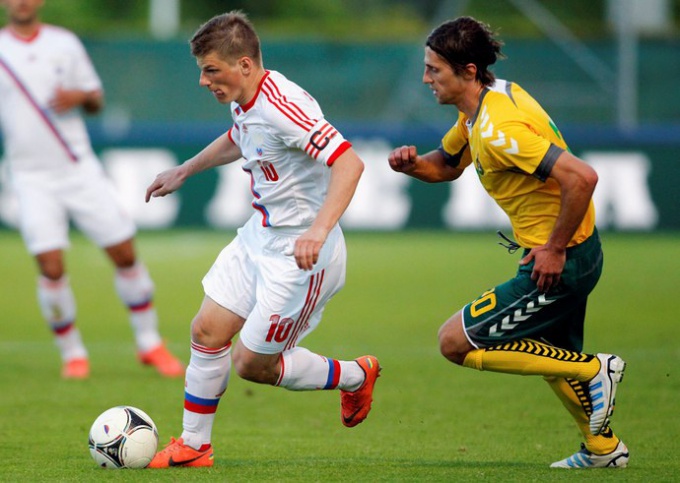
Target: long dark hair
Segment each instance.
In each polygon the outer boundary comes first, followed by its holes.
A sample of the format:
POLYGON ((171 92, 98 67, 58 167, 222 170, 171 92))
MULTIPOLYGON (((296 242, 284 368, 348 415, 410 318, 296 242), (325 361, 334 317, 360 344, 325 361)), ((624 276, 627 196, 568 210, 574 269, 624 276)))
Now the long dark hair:
POLYGON ((431 32, 426 41, 426 45, 444 59, 454 70, 458 74, 462 73, 466 65, 473 63, 477 68, 476 78, 484 85, 491 85, 495 80, 495 75, 487 68, 501 58, 506 57, 500 52, 503 42, 495 38, 494 34, 488 25, 471 17, 460 17, 442 24, 431 32))

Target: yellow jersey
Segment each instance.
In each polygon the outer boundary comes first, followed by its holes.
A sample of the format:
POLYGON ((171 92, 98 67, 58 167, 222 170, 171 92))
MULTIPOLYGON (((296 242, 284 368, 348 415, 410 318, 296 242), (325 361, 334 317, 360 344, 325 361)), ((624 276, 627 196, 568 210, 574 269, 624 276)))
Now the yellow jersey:
MULTIPOLYGON (((498 79, 482 91, 477 112, 470 120, 461 111, 456 124, 443 136, 441 148, 449 165, 465 168, 472 163, 484 188, 509 217, 516 242, 524 248, 532 248, 547 243, 560 209, 560 188, 558 183, 548 176, 559 155, 568 148, 559 130, 537 101, 517 84, 498 79)), ((588 238, 594 231, 595 209, 591 199, 588 210, 568 246, 579 244, 588 238)))

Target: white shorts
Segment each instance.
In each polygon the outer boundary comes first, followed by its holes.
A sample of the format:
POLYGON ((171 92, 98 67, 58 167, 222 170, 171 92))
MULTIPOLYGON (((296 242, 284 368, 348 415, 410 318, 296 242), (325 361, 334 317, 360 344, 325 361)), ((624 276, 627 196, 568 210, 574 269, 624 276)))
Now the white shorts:
POLYGON ((22 236, 29 252, 34 255, 57 249, 66 249, 69 245, 69 220, 73 221, 74 225, 100 247, 108 247, 122 242, 135 236, 136 228, 132 219, 119 202, 114 186, 106 176, 98 161, 84 159, 64 169, 35 172, 14 172, 11 176, 12 184, 17 196, 19 207, 19 225, 22 236))
POLYGON ((293 347, 318 325, 327 302, 344 286, 346 270, 346 247, 342 231, 338 225, 331 231, 320 253, 318 262, 312 271, 303 271, 297 267, 293 254, 294 244, 298 235, 262 227, 258 218, 253 216, 239 231, 235 239, 221 252, 203 280, 204 293, 218 304, 246 319, 240 334, 240 340, 249 350, 263 354, 276 354, 293 347))

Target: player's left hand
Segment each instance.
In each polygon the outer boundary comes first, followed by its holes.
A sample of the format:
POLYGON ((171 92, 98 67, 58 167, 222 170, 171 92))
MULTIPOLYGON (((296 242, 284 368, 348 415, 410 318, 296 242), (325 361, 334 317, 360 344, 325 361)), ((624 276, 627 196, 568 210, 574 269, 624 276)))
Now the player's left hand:
POLYGON ((298 267, 303 270, 312 270, 318 260, 320 251, 327 237, 327 233, 323 230, 312 227, 304 233, 296 240, 294 250, 294 256, 298 267))
POLYGON ((520 265, 528 265, 533 259, 534 263, 531 279, 535 281, 540 292, 545 293, 554 288, 559 284, 566 260, 566 249, 558 250, 550 248, 547 244, 532 249, 525 257, 520 260, 520 265))

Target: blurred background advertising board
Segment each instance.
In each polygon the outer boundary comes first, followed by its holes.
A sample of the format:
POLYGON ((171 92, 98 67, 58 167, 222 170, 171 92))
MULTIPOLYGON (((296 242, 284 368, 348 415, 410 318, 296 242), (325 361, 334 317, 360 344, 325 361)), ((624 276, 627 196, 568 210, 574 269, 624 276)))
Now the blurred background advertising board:
MULTIPOLYGON (((352 0, 230 2, 228 7, 246 10, 260 32, 266 68, 280 71, 306 88, 322 105, 327 118, 348 138, 365 161, 367 168, 342 225, 347 229, 380 230, 423 228, 466 230, 500 229, 508 225, 506 218, 482 190, 472 171, 455 183, 429 186, 390 171, 386 156, 395 145, 414 144, 422 151, 434 149, 456 118, 455 108, 438 105, 422 82, 423 43, 430 30, 444 20, 467 14, 484 20, 500 32, 507 58, 492 67, 497 76, 521 84, 544 106, 563 133, 572 151, 597 169, 600 179, 595 196, 599 228, 623 231, 679 230, 680 226, 676 180, 680 179, 680 16, 680 2, 673 0, 576 0, 557 2, 530 0, 375 0, 369 3, 352 0)), ((71 28, 82 38, 103 81, 107 103, 103 114, 87 120, 93 144, 141 229, 156 229, 185 226, 223 228, 237 227, 249 216, 251 197, 246 176, 237 164, 192 177, 181 192, 146 205, 143 200, 145 188, 158 172, 184 161, 231 126, 230 113, 198 85, 198 71, 186 41, 202 22, 225 9, 224 2, 205 0, 121 0, 115 3, 102 0, 47 1, 42 19, 71 28)), ((0 227, 16 225, 16 205, 4 182, 0 186, 0 227)))

